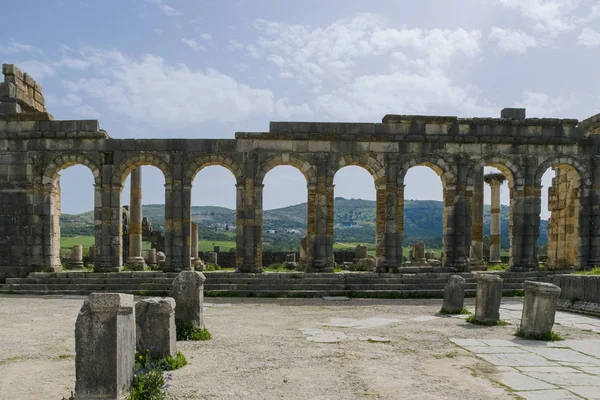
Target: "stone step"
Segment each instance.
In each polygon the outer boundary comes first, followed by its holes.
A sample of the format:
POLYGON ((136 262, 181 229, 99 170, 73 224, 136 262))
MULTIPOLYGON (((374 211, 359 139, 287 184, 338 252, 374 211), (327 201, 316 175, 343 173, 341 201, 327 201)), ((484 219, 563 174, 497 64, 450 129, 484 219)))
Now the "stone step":
POLYGON ((6 278, 6 284, 109 284, 113 283, 118 284, 127 284, 148 283, 163 284, 170 285, 174 279, 165 277, 157 278, 125 278, 117 279, 95 278, 29 278, 6 278))

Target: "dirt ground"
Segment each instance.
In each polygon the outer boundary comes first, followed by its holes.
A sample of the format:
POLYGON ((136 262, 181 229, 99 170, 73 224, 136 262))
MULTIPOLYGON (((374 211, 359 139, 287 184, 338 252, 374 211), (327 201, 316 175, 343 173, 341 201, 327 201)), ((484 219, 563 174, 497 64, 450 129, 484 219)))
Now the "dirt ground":
MULTIPOLYGON (((320 299, 296 299, 206 298, 205 302, 214 304, 205 310, 205 324, 213 335, 213 340, 204 342, 178 342, 178 347, 186 356, 191 364, 173 373, 169 394, 172 399, 501 399, 517 398, 500 386, 484 377, 493 367, 450 342, 448 338, 512 339, 515 326, 481 327, 466 323, 461 319, 446 317, 427 319, 436 314, 441 305, 441 299, 410 300, 376 300, 358 299, 342 302, 333 302, 320 299), (317 343, 309 341, 301 328, 321 329, 354 335, 386 337, 390 339, 389 344, 348 339, 338 343, 317 343), (372 318, 386 318, 399 320, 384 326, 357 328, 324 327, 318 323, 329 323, 333 317, 361 320, 372 318)), ((68 396, 75 380, 74 343, 74 323, 84 297, 36 297, 0 295, 0 400, 61 399, 68 396)), ((598 338, 596 334, 556 325, 555 330, 567 338, 598 338)), ((473 299, 467 299, 467 306, 473 309, 473 299)))

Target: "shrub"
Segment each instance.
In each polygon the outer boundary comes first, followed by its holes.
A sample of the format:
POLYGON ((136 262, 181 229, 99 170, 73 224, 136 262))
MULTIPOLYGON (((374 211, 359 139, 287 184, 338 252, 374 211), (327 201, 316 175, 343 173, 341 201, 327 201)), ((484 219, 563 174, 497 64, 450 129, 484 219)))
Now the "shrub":
POLYGON ((476 320, 473 314, 466 319, 466 322, 484 326, 504 326, 508 325, 508 322, 502 320, 498 320, 494 321, 492 320, 486 321, 476 320))
POLYGON ((168 356, 164 358, 155 358, 151 357, 150 352, 142 353, 136 352, 135 359, 135 372, 132 387, 127 397, 128 400, 166 400, 166 390, 171 386, 165 382, 172 379, 171 373, 164 375, 163 372, 178 369, 188 364, 185 357, 181 352, 177 352, 175 356, 168 356))
POLYGON ((178 341, 196 341, 211 340, 212 336, 206 327, 200 328, 196 328, 191 325, 187 324, 177 324, 176 329, 176 336, 178 341))

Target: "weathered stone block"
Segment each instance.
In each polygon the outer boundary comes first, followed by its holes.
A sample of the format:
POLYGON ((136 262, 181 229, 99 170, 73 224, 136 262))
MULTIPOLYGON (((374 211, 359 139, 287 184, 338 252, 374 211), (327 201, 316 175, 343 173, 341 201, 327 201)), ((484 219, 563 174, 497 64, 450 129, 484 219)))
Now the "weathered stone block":
POLYGON ((203 285, 206 278, 201 272, 193 271, 181 271, 173 282, 172 287, 170 292, 170 296, 175 299, 176 307, 175 320, 179 324, 191 325, 196 328, 203 328, 203 312, 202 308, 203 302, 203 285))
POLYGON ((151 298, 140 301, 135 305, 136 335, 136 347, 138 351, 144 353, 148 350, 153 358, 161 358, 171 355, 175 355, 176 351, 175 300, 170 297, 165 298, 151 298))
POLYGON ((135 347, 136 335, 133 295, 113 293, 92 293, 85 301, 78 315, 75 328, 76 368, 76 375, 75 396, 76 400, 122 399, 131 386, 134 369, 135 347))
POLYGON ((524 336, 549 334, 552 330, 555 318, 557 303, 561 290, 558 286, 550 283, 541 282, 525 281, 523 285, 525 295, 520 330, 524 336))
POLYGON ((449 279, 445 287, 444 292, 444 297, 442 309, 443 310, 450 313, 458 313, 463 309, 464 305, 465 286, 466 282, 465 279, 458 275, 452 275, 449 279))
POLYGON ((478 321, 486 322, 489 321, 498 321, 500 318, 499 311, 502 295, 502 285, 503 281, 497 274, 476 274, 477 285, 476 294, 476 308, 474 318, 478 321))
POLYGON ((368 254, 368 249, 366 245, 362 244, 358 244, 355 249, 355 258, 359 259, 366 258, 367 258, 368 254))

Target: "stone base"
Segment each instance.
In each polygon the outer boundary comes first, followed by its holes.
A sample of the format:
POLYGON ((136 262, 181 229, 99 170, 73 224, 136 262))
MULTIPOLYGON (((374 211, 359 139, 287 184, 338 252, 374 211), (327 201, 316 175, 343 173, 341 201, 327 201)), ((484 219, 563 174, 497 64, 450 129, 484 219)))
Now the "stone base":
POLYGON ((243 273, 262 273, 262 268, 255 265, 242 265, 242 267, 238 268, 236 268, 236 272, 243 273))
POLYGON ((191 264, 196 271, 203 271, 204 267, 204 263, 202 261, 199 257, 192 258, 191 263, 191 264))
POLYGON ((140 256, 141 257, 129 257, 127 260, 127 265, 131 270, 138 271, 142 271, 146 269, 147 267, 144 258, 140 256))
POLYGON ((67 269, 80 269, 84 268, 84 264, 83 261, 69 261, 67 265, 67 269))

